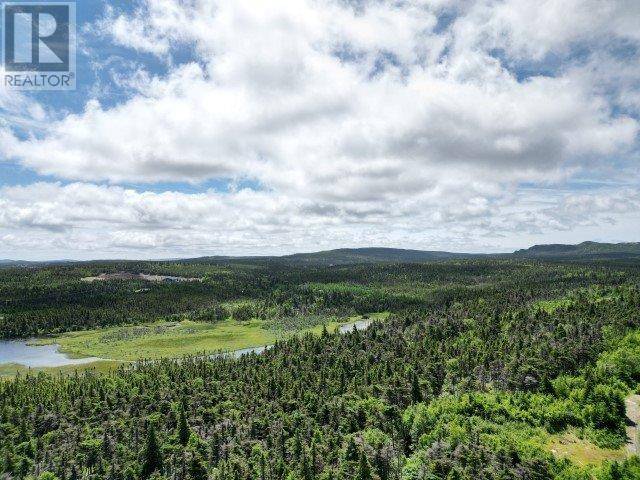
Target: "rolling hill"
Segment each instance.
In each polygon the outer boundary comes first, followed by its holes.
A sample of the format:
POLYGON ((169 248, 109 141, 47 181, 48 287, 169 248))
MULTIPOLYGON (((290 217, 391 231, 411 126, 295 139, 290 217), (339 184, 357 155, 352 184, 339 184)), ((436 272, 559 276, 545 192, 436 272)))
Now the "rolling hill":
MULTIPOLYGON (((420 263, 460 259, 485 258, 538 258, 543 259, 596 258, 640 258, 640 242, 622 243, 603 243, 588 241, 576 245, 566 244, 547 244, 537 245, 511 253, 481 254, 376 247, 366 248, 345 248, 307 253, 300 253, 282 256, 211 256, 195 258, 166 260, 184 263, 210 262, 215 263, 284 263, 294 265, 343 265, 369 263, 420 263)), ((60 260, 44 262, 16 261, 0 259, 0 267, 32 266, 61 263, 77 263, 71 260, 60 260)))
POLYGON ((516 251, 513 255, 517 257, 591 257, 595 256, 614 257, 640 256, 640 242, 628 243, 601 243, 588 241, 576 245, 562 244, 536 245, 526 249, 516 251))
POLYGON ((312 264, 321 264, 325 265, 330 264, 338 265, 360 263, 378 263, 382 262, 395 263, 419 263, 437 260, 444 260, 473 257, 473 254, 445 252, 443 251, 431 251, 411 250, 388 248, 345 248, 340 249, 310 253, 302 253, 276 258, 279 260, 293 263, 312 264))

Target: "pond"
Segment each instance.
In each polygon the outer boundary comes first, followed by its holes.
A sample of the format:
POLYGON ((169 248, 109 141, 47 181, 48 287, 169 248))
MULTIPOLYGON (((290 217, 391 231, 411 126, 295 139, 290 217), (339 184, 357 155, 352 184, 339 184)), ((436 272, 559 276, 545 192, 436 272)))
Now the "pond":
MULTIPOLYGON (((59 346, 54 344, 41 346, 31 345, 29 340, 4 341, 0 340, 0 365, 5 364, 18 364, 27 367, 35 368, 48 367, 57 367, 86 364, 101 360, 102 359, 94 357, 78 358, 72 358, 58 351, 59 346)), ((339 332, 343 334, 351 332, 354 328, 358 330, 363 330, 369 327, 374 320, 369 319, 365 319, 353 322, 339 326, 339 332)), ((254 353, 259 354, 272 346, 261 346, 237 350, 222 355, 231 355, 237 358, 247 354, 254 353)))
POLYGON ((81 358, 71 358, 64 354, 58 351, 59 346, 54 344, 38 346, 31 345, 29 340, 4 341, 0 339, 0 364, 18 364, 27 367, 35 368, 44 367, 59 367, 69 365, 77 365, 90 363, 101 359, 93 357, 81 358))
POLYGON ((353 331, 354 329, 359 330, 365 330, 373 323, 373 319, 364 319, 358 321, 342 325, 338 328, 340 333, 347 333, 353 331))
POLYGON ((268 349, 272 348, 274 345, 265 345, 267 346, 252 347, 231 351, 218 353, 207 356, 210 358, 227 357, 239 358, 245 355, 254 353, 259 355, 268 349))
MULTIPOLYGON (((338 328, 339 333, 344 334, 352 332, 354 329, 359 330, 365 330, 373 323, 373 319, 365 319, 341 325, 338 328)), ((257 354, 261 354, 266 350, 272 347, 272 344, 267 346, 255 347, 238 350, 227 353, 219 354, 217 355, 230 355, 236 358, 239 358, 244 355, 253 353, 257 354)))

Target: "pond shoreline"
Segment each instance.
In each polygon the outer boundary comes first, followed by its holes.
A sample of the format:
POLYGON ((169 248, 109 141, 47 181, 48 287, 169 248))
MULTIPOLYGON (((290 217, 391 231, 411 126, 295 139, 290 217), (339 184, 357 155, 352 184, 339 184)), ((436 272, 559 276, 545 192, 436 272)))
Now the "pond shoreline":
MULTIPOLYGON (((115 362, 122 363, 121 360, 89 356, 90 357, 82 357, 60 351, 60 345, 56 343, 47 343, 42 340, 55 340, 55 335, 36 338, 5 340, 0 340, 0 367, 6 367, 14 366, 28 369, 53 368, 80 366, 100 362, 115 362)), ((260 354, 274 345, 268 344, 218 352, 206 355, 212 358, 223 356, 231 356, 236 358, 253 353, 260 354)), ((342 334, 355 330, 363 330, 367 328, 373 323, 374 319, 367 318, 339 325, 336 330, 342 334)))
POLYGON ((53 368, 74 365, 80 365, 92 363, 106 360, 98 357, 80 357, 76 358, 60 351, 60 345, 54 343, 48 344, 38 344, 38 339, 32 338, 24 340, 0 340, 0 365, 8 365, 12 364, 30 368, 53 368))

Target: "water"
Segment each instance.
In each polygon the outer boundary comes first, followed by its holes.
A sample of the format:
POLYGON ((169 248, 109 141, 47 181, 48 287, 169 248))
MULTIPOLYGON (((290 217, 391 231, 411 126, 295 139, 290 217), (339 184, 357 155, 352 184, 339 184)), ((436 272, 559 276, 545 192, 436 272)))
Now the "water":
POLYGON ((267 346, 255 347, 236 350, 230 353, 234 358, 239 358, 244 355, 253 353, 260 354, 262 353, 266 350, 272 347, 272 344, 267 346))
POLYGON ((373 323, 373 319, 364 319, 358 321, 343 325, 339 326, 339 332, 344 334, 353 331, 354 326, 356 330, 365 330, 373 323))
MULTIPOLYGON (((338 329, 339 333, 343 334, 351 332, 355 329, 358 330, 365 330, 373 323, 373 319, 364 319, 357 321, 342 325, 338 329)), ((233 351, 228 353, 218 354, 219 355, 230 355, 235 358, 239 358, 245 355, 253 353, 260 354, 266 350, 272 347, 274 345, 267 345, 269 346, 255 347, 238 350, 233 351)))
POLYGON ((254 353, 259 355, 268 349, 272 348, 274 345, 265 345, 267 346, 252 347, 231 351, 212 354, 207 357, 215 360, 215 358, 226 357, 240 358, 242 356, 254 353))
MULTIPOLYGON (((4 341, 0 340, 0 365, 11 363, 33 368, 40 367, 57 367, 86 364, 101 360, 102 359, 94 357, 78 358, 71 358, 64 354, 58 351, 59 346, 54 344, 41 346, 29 345, 29 341, 20 340, 12 341, 4 341)), ((343 334, 353 331, 354 327, 358 330, 363 330, 369 327, 374 320, 369 319, 366 319, 342 325, 337 329, 343 334)), ((235 358, 239 358, 244 355, 253 353, 260 354, 272 346, 251 347, 230 352, 222 355, 230 355, 235 358)))
POLYGON ((79 365, 94 362, 101 359, 95 357, 79 358, 71 358, 64 354, 58 351, 59 346, 54 344, 39 346, 29 345, 29 341, 22 340, 10 341, 6 341, 0 340, 0 365, 11 363, 33 368, 40 367, 58 367, 70 365, 79 365))

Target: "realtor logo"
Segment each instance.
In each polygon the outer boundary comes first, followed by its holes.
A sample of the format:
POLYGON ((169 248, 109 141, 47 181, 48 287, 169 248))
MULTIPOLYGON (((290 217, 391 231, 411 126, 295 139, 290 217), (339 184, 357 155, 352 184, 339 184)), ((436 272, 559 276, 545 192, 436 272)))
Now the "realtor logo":
POLYGON ((75 2, 6 2, 2 5, 3 45, 3 60, 4 68, 2 86, 5 88, 23 90, 75 90, 75 2))

